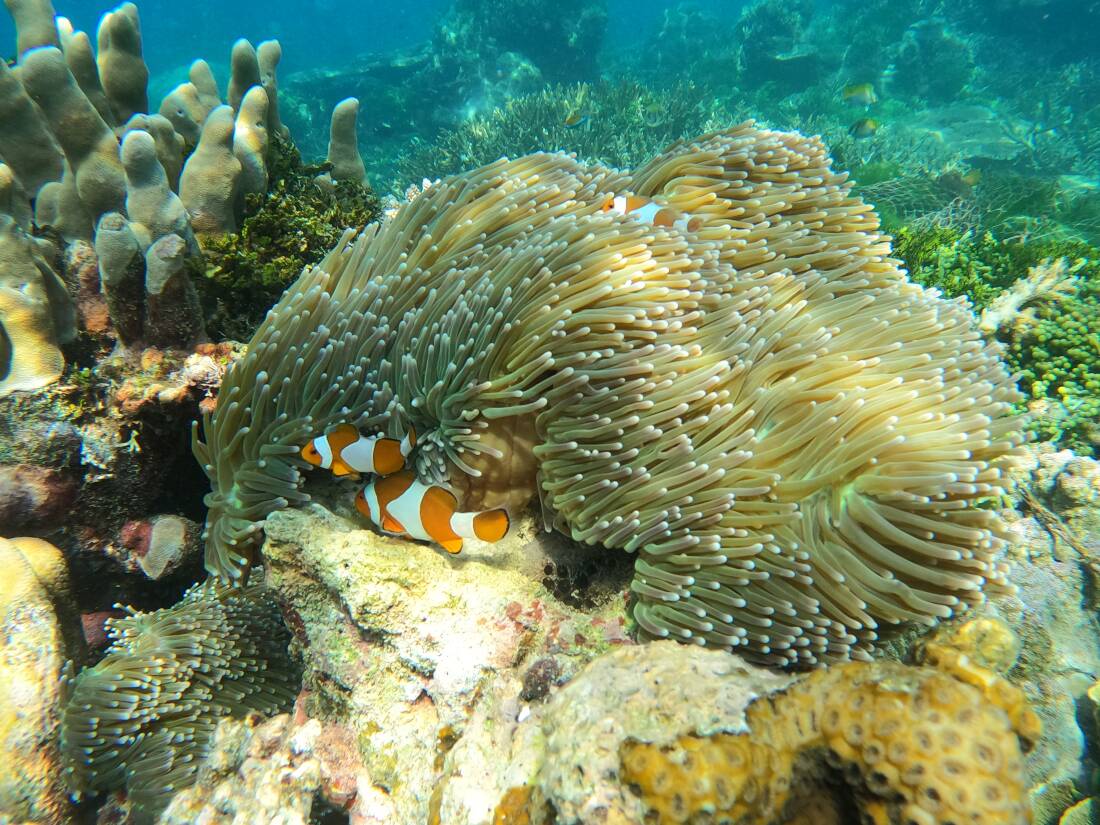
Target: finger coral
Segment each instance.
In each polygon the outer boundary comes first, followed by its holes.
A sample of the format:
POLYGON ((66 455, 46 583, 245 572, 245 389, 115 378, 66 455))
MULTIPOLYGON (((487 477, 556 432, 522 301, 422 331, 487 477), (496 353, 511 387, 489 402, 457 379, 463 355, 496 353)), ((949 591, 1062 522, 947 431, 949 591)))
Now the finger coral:
POLYGON ((853 803, 861 821, 885 825, 942 825, 965 822, 1017 825, 1030 821, 1022 754, 1039 735, 1039 719, 1028 707, 1021 691, 992 673, 967 662, 964 655, 944 649, 939 671, 885 662, 842 664, 815 672, 786 691, 755 702, 745 714, 749 733, 683 737, 667 747, 629 741, 621 750, 624 781, 635 787, 658 823, 710 822, 749 825, 801 821, 822 822, 819 806, 827 802, 837 815, 853 803), (834 803, 835 785, 821 781, 823 761, 848 788, 834 803))
POLYGON ((67 682, 68 698, 62 713, 60 744, 68 786, 77 795, 125 787, 139 822, 153 822, 175 791, 192 784, 218 721, 227 716, 242 717, 252 710, 267 714, 288 710, 296 693, 297 675, 286 654, 289 638, 272 598, 259 584, 234 591, 209 580, 190 589, 176 606, 148 613, 132 612, 127 617, 107 621, 112 643, 103 659, 67 682))
POLYGON ((304 272, 258 328, 247 355, 231 368, 194 451, 211 480, 206 566, 224 580, 241 580, 256 556, 267 514, 304 498, 297 450, 343 420, 397 437, 413 426, 420 437, 412 459, 423 481, 450 484, 463 509, 520 508, 538 494, 548 522, 578 541, 637 553, 633 614, 643 635, 739 649, 757 661, 787 666, 866 656, 884 628, 907 621, 930 623, 959 612, 1005 582, 998 518, 979 501, 1003 493, 1021 436, 1011 408, 1018 395, 994 344, 982 340, 967 309, 905 280, 871 209, 852 195, 818 139, 755 128, 751 123, 677 144, 631 174, 548 153, 497 162, 433 185, 384 225, 344 239, 321 264, 304 272), (627 194, 691 219, 662 227, 646 218, 660 209, 606 210, 610 198, 627 194))

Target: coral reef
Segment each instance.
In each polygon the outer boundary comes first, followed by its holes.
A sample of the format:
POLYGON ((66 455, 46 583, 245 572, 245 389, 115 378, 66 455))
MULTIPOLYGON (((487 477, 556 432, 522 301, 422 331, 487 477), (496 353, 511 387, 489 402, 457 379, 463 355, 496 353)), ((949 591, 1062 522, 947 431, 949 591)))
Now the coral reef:
MULTIPOLYGON (((56 381, 65 366, 60 346, 76 335, 74 307, 63 282, 51 263, 56 254, 52 244, 31 234, 29 203, 10 166, 0 163, 0 397, 16 391, 34 390, 56 381)), ((0 84, 8 82, 6 78, 0 78, 0 84)), ((5 66, 0 72, 11 72, 5 66)))
POLYGON ((193 783, 218 721, 225 716, 241 717, 252 711, 268 714, 288 709, 296 693, 297 673, 285 654, 288 637, 270 595, 258 584, 234 591, 211 580, 191 588, 178 605, 149 613, 132 612, 127 617, 107 621, 112 643, 101 661, 67 680, 61 723, 60 745, 68 787, 77 795, 125 787, 137 821, 152 822, 174 794, 193 783))
POLYGON ((706 132, 733 119, 700 88, 687 81, 657 92, 631 80, 551 87, 510 100, 502 106, 441 133, 431 143, 403 151, 396 164, 400 180, 434 179, 488 163, 502 156, 513 157, 538 151, 563 150, 577 153, 582 158, 620 168, 638 165, 681 136, 706 132), (579 126, 569 126, 568 118, 579 114, 587 119, 579 126))
POLYGON ((1087 455, 1096 453, 1099 436, 1095 422, 1100 415, 1100 311, 1097 307, 1100 250, 1078 241, 1059 240, 1025 243, 1015 240, 1001 240, 991 233, 974 234, 943 227, 904 227, 898 231, 893 250, 906 264, 914 281, 939 289, 949 297, 965 297, 980 314, 979 327, 1005 344, 1005 360, 1020 380, 1030 414, 1029 427, 1041 440, 1051 440, 1087 455))
POLYGON ((633 614, 643 634, 741 649, 757 660, 789 666, 866 655, 884 629, 910 620, 931 624, 981 600, 1004 583, 998 521, 976 501, 1002 493, 1021 433, 1010 409, 1017 395, 995 345, 982 343, 969 312, 906 281, 895 267, 871 209, 850 195, 819 141, 745 125, 674 146, 631 175, 581 163, 559 154, 499 162, 432 186, 383 227, 350 237, 289 289, 224 380, 218 406, 195 438, 195 453, 210 478, 207 568, 225 580, 241 580, 256 556, 265 517, 305 498, 298 448, 342 420, 400 437, 412 425, 418 434, 415 469, 429 481, 450 480, 464 508, 523 507, 538 493, 549 521, 578 541, 637 552, 633 614), (697 228, 665 229, 604 210, 609 195, 634 192, 699 220, 697 228))
POLYGON ((68 588, 65 566, 59 550, 36 538, 0 539, 0 559, 4 572, 0 589, 0 757, 4 761, 0 777, 0 818, 10 821, 35 822, 57 825, 70 821, 71 811, 61 779, 61 765, 55 737, 59 722, 58 693, 59 677, 66 653, 62 629, 53 602, 66 599, 68 588))
POLYGON ((918 21, 907 30, 900 41, 894 63, 893 89, 935 102, 943 102, 955 100, 974 74, 974 58, 969 44, 946 26, 944 21, 933 18, 918 21))
POLYGON ((175 795, 158 821, 163 825, 189 825, 196 822, 229 825, 234 822, 309 823, 315 795, 322 784, 322 764, 314 753, 321 730, 318 722, 295 728, 285 713, 263 722, 254 713, 240 720, 227 719, 220 722, 211 740, 208 754, 193 785, 175 795))
MULTIPOLYGON (((0 169, 4 270, 11 281, 7 306, 0 308, 7 375, 0 392, 36 388, 57 380, 64 366, 59 346, 72 338, 76 330, 65 286, 51 267, 57 254, 49 243, 32 238, 32 233, 51 231, 69 247, 93 240, 100 278, 86 289, 100 293, 119 340, 125 346, 190 347, 205 338, 203 313, 190 275, 203 271, 200 241, 214 242, 237 230, 249 197, 263 198, 269 187, 269 166, 279 162, 271 145, 289 140, 278 114, 276 66, 282 53, 276 40, 261 44, 258 50, 244 39, 234 45, 227 96, 230 105, 223 104, 211 70, 203 60, 192 65, 190 80, 167 95, 157 114, 148 113, 147 79, 137 7, 127 2, 103 17, 98 32, 98 54, 93 54, 90 39, 62 17, 54 24, 52 7, 45 3, 32 14, 22 7, 14 14, 20 45, 18 72, 3 66, 0 93, 8 127, 0 132, 0 153, 9 165, 0 169), (34 204, 34 222, 30 224, 30 199, 34 204)), ((344 157, 357 158, 353 121, 343 131, 344 157)), ((333 177, 341 181, 346 170, 339 168, 333 177)))
POLYGON ((315 170, 325 167, 304 167, 294 147, 278 137, 273 148, 278 160, 268 165, 269 190, 264 196, 248 195, 239 231, 204 241, 203 277, 196 280, 205 303, 214 306, 207 328, 218 337, 247 338, 279 294, 307 266, 317 262, 338 242, 345 227, 364 227, 379 216, 379 204, 368 187, 358 180, 334 179, 326 172, 320 186, 315 170))
POLYGON ((529 516, 519 520, 509 537, 491 546, 472 542, 458 559, 356 526, 351 491, 330 490, 341 518, 315 504, 274 514, 268 522, 265 556, 268 581, 283 605, 305 663, 302 709, 327 725, 347 726, 360 779, 358 800, 345 800, 354 815, 381 797, 378 822, 426 822, 428 798, 449 745, 462 735, 473 752, 462 770, 474 796, 486 799, 508 768, 499 755, 516 728, 521 709, 541 703, 519 698, 536 662, 552 661, 559 672, 554 682, 566 682, 581 666, 607 649, 628 644, 623 610, 630 566, 608 570, 587 584, 595 605, 582 610, 561 601, 542 584, 545 564, 552 559, 563 565, 590 557, 592 551, 572 546, 563 536, 543 533, 529 516))
POLYGON ((721 821, 752 823, 792 822, 810 806, 817 817, 823 805, 839 820, 853 805, 862 820, 886 823, 947 823, 963 821, 1019 824, 1029 821, 1022 753, 1039 736, 1040 724, 1019 690, 994 674, 967 662, 965 656, 944 648, 937 662, 944 670, 922 670, 889 663, 837 665, 815 673, 765 701, 756 701, 746 710, 746 733, 685 736, 667 745, 628 741, 622 749, 623 781, 638 788, 644 804, 662 822, 690 822, 707 812, 721 821), (828 803, 821 798, 836 793, 830 780, 813 780, 822 753, 826 764, 843 778, 853 799, 828 803))

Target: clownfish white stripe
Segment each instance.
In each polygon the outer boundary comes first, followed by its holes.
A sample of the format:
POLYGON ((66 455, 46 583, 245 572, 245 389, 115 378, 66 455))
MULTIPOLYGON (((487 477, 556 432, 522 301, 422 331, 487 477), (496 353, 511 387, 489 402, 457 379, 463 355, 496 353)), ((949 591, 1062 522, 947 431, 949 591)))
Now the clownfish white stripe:
POLYGON ((314 447, 320 456, 320 462, 319 466, 325 469, 332 469, 333 453, 327 438, 316 438, 312 443, 314 447))
POLYGON ((421 517, 421 504, 429 486, 415 479, 404 492, 385 506, 389 515, 400 523, 410 537, 421 540, 431 541, 436 539, 426 530, 421 517))

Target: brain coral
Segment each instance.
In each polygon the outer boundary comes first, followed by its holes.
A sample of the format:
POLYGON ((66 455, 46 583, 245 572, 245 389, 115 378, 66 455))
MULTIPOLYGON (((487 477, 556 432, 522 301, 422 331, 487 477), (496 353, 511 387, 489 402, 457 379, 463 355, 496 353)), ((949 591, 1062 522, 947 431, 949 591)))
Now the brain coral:
POLYGON ((977 503, 1002 492, 1021 436, 1010 406, 1018 395, 994 344, 982 341, 967 310, 905 280, 870 207, 852 195, 817 138, 758 129, 750 124, 676 144, 632 174, 587 164, 558 153, 503 160, 435 184, 386 223, 345 239, 321 264, 303 273, 257 330, 247 355, 230 370, 195 451, 210 478, 207 566, 224 579, 240 579, 254 560, 267 514, 305 496, 295 451, 306 439, 345 419, 398 437, 411 425, 421 434, 414 460, 422 478, 451 483, 464 509, 523 505, 538 494, 547 522, 578 540, 637 553, 634 615, 643 634, 739 649, 758 661, 786 665, 865 656, 886 625, 948 617, 1005 582, 997 517, 977 503), (610 195, 641 195, 696 219, 682 230, 603 210, 610 195))

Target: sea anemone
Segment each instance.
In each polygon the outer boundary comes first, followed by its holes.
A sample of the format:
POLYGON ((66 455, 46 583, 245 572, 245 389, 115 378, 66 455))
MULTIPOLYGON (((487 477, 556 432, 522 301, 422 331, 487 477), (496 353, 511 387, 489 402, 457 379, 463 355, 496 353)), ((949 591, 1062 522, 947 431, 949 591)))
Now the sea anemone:
POLYGON ((192 784, 218 721, 225 716, 241 717, 252 711, 268 714, 288 710, 297 692, 298 675, 287 656, 288 635, 270 594, 257 584, 240 589, 228 588, 210 579, 190 589, 177 605, 149 613, 131 611, 128 617, 107 621, 112 643, 100 663, 66 679, 67 698, 62 715, 60 742, 66 781, 73 794, 93 793, 125 787, 137 822, 152 822, 177 790, 192 784))
POLYGON ((413 463, 422 479, 450 484, 464 509, 501 506, 517 509, 538 494, 547 522, 580 541, 637 553, 633 613, 642 634, 733 648, 772 665, 806 665, 868 654, 884 626, 948 618, 1006 582, 997 516, 979 503, 1002 493, 1022 435, 1011 406, 1018 396, 995 343, 983 341, 967 308, 906 281, 870 207, 854 196, 817 139, 744 125, 676 144, 631 174, 554 153, 504 159, 433 185, 387 223, 344 238, 322 263, 305 271, 261 324, 245 357, 231 368, 194 451, 211 479, 206 566, 227 581, 242 580, 257 555, 266 515, 304 498, 297 451, 304 442, 341 420, 399 437, 412 425, 420 436, 413 463), (669 226, 607 208, 611 197, 629 194, 685 217, 669 226))

